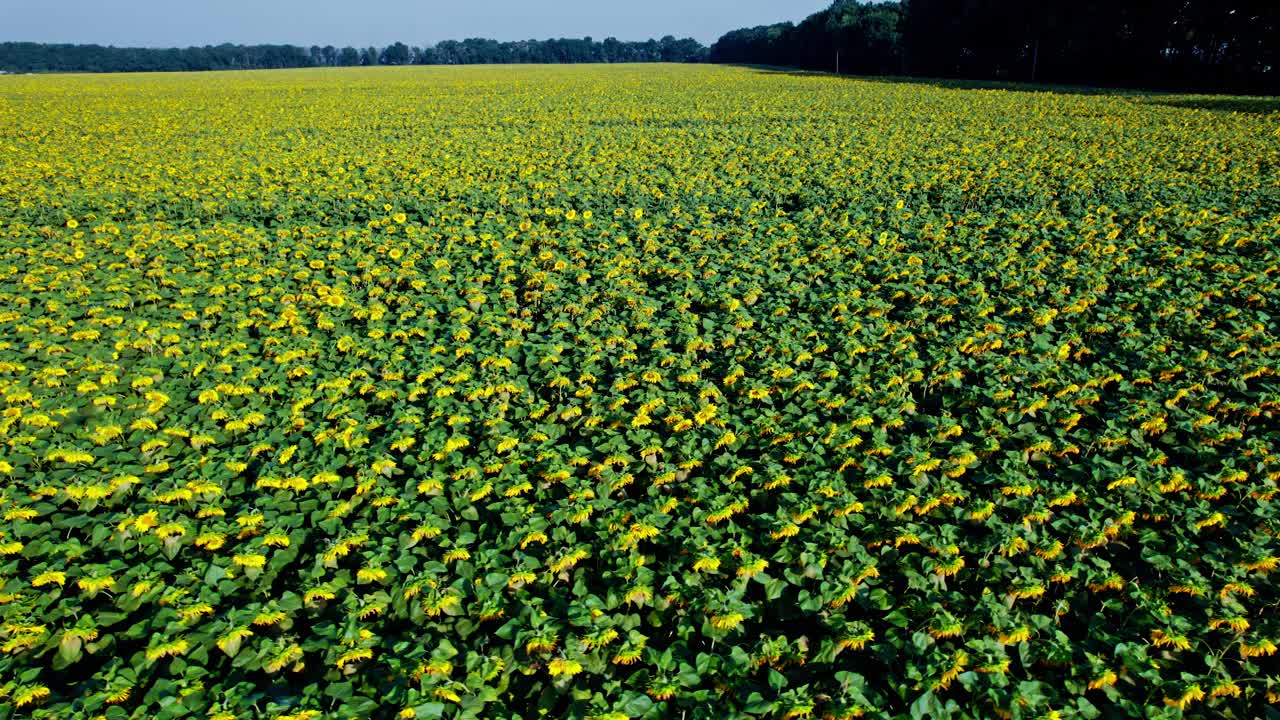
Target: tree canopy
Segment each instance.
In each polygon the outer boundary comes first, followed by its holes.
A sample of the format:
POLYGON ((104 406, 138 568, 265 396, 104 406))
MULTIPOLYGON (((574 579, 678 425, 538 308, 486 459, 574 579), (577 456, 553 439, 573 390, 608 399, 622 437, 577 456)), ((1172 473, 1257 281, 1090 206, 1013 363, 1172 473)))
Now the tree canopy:
POLYGON ((932 0, 870 2, 835 0, 830 7, 799 21, 731 30, 708 49, 694 39, 670 37, 633 42, 588 37, 514 41, 472 38, 414 47, 399 41, 384 48, 275 45, 231 45, 162 49, 13 42, 0 44, 0 70, 15 72, 110 72, 215 70, 360 65, 646 62, 715 62, 777 65, 863 75, 889 75, 1217 91, 1280 93, 1280 42, 1280 2, 1270 0, 932 0))
POLYGON ((15 72, 123 72, 223 70, 371 65, 641 62, 697 62, 707 60, 707 48, 692 38, 667 37, 636 42, 624 42, 611 37, 598 42, 589 37, 505 42, 476 38, 415 47, 399 41, 385 48, 319 47, 304 48, 292 45, 229 45, 165 49, 17 42, 0 43, 0 70, 15 72))
POLYGON ((834 71, 856 74, 895 75, 1182 89, 1276 92, 1280 87, 1276 37, 1280 37, 1280 4, 1272 0, 1006 0, 913 0, 873 3, 840 0, 799 22, 734 30, 721 37, 710 49, 712 62, 771 64, 834 71))

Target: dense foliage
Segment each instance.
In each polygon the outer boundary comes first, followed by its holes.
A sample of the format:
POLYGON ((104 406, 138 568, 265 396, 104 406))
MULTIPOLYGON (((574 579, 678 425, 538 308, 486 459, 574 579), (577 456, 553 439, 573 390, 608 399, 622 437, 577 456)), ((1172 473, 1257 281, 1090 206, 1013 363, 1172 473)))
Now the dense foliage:
POLYGON ((398 42, 384 48, 338 48, 331 46, 305 48, 291 45, 244 46, 231 44, 184 48, 121 48, 96 45, 45 44, 25 42, 0 43, 0 70, 15 72, 112 72, 191 71, 425 64, 447 64, 705 62, 708 50, 694 39, 666 36, 659 40, 621 41, 611 37, 599 42, 589 37, 505 42, 474 38, 461 41, 445 41, 426 47, 414 47, 398 42))
POLYGON ((1200 99, 985 91, 676 65, 654 68, 416 68, 180 76, 18 77, 0 79, 0 473, 0 717, 79 718, 838 718, 1265 718, 1280 703, 1279 518, 1280 114, 1217 112, 1200 99))
POLYGON ((709 49, 712 62, 780 65, 864 75, 906 75, 906 65, 901 34, 902 5, 896 1, 871 4, 853 2, 837 2, 827 9, 811 15, 797 25, 790 22, 729 31, 709 49))
POLYGON ((711 47, 711 59, 716 62, 774 64, 833 71, 839 61, 840 72, 869 75, 889 74, 929 77, 1012 80, 1120 86, 1280 93, 1280 4, 1272 0, 968 0, 905 0, 901 2, 860 3, 855 0, 835 0, 832 6, 799 22, 740 29, 726 34, 711 47))
MULTIPOLYGON (((0 42, 0 70, 11 72, 138 72, 292 68, 310 66, 313 60, 306 49, 290 45, 243 46, 227 44, 219 46, 162 49, 156 48, 120 48, 95 45, 47 44, 25 42, 0 42)), ((347 64, 360 64, 358 52, 355 61, 347 64)))

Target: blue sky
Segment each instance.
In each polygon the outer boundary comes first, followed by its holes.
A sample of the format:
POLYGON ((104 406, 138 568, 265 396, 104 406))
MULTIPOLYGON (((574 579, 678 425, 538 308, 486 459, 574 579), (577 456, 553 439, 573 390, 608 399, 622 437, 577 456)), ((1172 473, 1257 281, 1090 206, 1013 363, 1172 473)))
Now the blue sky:
POLYGON ((382 46, 398 40, 414 46, 467 37, 490 37, 502 40, 590 36, 597 39, 613 36, 623 40, 638 40, 665 35, 690 36, 709 44, 729 29, 799 19, 830 4, 829 0, 561 0, 539 2, 527 0, 0 0, 0 41, 70 42, 156 47, 235 43, 289 43, 301 45, 382 46))

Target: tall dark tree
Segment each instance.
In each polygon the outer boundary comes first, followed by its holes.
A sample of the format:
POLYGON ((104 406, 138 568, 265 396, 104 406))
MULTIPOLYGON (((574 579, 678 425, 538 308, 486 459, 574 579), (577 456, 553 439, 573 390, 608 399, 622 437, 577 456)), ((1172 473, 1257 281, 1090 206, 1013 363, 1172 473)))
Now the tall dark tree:
POLYGON ((352 66, 359 65, 361 60, 361 53, 353 47, 348 46, 343 48, 338 52, 336 64, 340 66, 352 66))
POLYGON ((407 45, 402 42, 396 42, 382 50, 379 60, 380 64, 387 65, 403 65, 410 64, 412 57, 410 49, 407 45))

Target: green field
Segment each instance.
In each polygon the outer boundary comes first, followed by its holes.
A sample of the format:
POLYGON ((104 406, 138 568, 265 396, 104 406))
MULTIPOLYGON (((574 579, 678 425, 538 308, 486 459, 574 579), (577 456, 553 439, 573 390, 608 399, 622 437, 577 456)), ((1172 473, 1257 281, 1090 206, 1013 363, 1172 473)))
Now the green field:
POLYGON ((862 80, 761 69, 675 66, 401 68, 155 75, 0 77, 0 681, 0 718, 609 718, 1280 718, 1280 375, 1280 116, 1276 101, 862 80))

